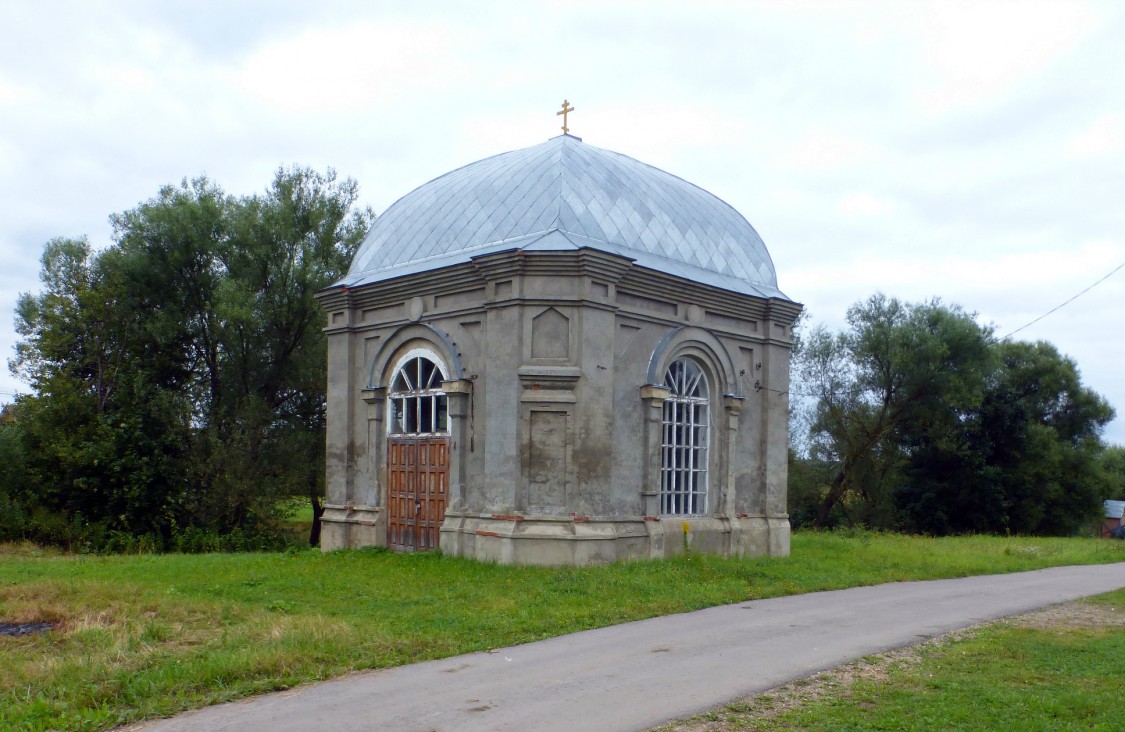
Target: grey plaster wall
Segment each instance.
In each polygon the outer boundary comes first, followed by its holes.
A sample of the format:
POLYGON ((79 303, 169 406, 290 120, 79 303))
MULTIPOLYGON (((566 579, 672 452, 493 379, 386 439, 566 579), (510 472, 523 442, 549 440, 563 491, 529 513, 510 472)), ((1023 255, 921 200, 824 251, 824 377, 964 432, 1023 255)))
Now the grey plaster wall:
POLYGON ((447 553, 518 563, 585 563, 674 554, 682 549, 684 520, 691 526, 687 539, 693 549, 724 554, 788 553, 786 494, 789 328, 801 308, 793 303, 739 295, 630 266, 627 259, 606 254, 534 256, 503 252, 476 262, 354 290, 329 290, 319 295, 329 315, 328 464, 324 549, 385 542, 385 396, 380 391, 394 357, 404 349, 426 343, 445 363, 458 363, 462 373, 445 375, 465 385, 464 413, 451 420, 457 486, 453 488, 440 543, 447 553), (711 384, 708 513, 691 518, 658 516, 660 388, 643 390, 662 381, 665 365, 685 353, 705 365, 711 384))

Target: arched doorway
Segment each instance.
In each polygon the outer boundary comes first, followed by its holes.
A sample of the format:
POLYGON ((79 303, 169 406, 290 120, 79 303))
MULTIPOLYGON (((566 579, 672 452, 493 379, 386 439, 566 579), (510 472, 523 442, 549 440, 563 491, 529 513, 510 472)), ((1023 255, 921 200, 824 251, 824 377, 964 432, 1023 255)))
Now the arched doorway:
POLYGON ((444 518, 449 492, 449 455, 450 449, 448 399, 441 386, 446 377, 438 358, 426 351, 412 350, 398 360, 388 394, 387 483, 387 505, 388 511, 387 542, 390 549, 402 551, 435 549, 439 544, 439 529, 444 518))

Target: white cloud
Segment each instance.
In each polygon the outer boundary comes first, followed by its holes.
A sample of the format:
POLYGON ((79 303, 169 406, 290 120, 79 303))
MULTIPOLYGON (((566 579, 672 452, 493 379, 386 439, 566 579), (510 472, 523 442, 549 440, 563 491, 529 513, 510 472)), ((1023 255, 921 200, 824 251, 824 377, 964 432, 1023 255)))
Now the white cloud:
POLYGON ((9 105, 13 105, 30 103, 36 94, 33 89, 25 85, 18 84, 0 76, 0 104, 9 105))
POLYGON ((107 65, 97 70, 97 74, 105 86, 113 89, 119 93, 150 93, 157 89, 153 73, 149 70, 128 65, 107 65))
POLYGON ((921 4, 905 3, 900 5, 900 14, 910 14, 923 41, 924 57, 929 66, 930 83, 919 90, 917 95, 923 109, 930 112, 944 112, 983 102, 989 102, 1010 92, 1014 86, 1042 71, 1070 51, 1098 26, 1098 13, 1088 3, 1035 0, 980 2, 976 0, 948 0, 943 2, 921 4))
POLYGON ((234 73, 234 83, 244 92, 285 113, 313 113, 331 109, 338 113, 350 113, 380 105, 392 106, 414 95, 438 94, 456 84, 468 71, 469 62, 456 54, 464 39, 452 30, 436 25, 408 22, 361 22, 343 26, 315 28, 265 44, 251 53, 234 73))
POLYGON ((848 218, 876 218, 893 216, 899 206, 893 200, 866 192, 855 192, 846 195, 842 198, 838 206, 839 212, 848 218))
POLYGON ((866 141, 842 135, 826 128, 805 133, 796 143, 779 154, 774 163, 780 166, 811 171, 835 170, 855 165, 862 162, 872 162, 881 155, 881 151, 866 141))
POLYGON ((1070 138, 1065 145, 1065 151, 1077 157, 1088 157, 1113 154, 1125 150, 1125 113, 1112 113, 1100 117, 1086 130, 1070 138))

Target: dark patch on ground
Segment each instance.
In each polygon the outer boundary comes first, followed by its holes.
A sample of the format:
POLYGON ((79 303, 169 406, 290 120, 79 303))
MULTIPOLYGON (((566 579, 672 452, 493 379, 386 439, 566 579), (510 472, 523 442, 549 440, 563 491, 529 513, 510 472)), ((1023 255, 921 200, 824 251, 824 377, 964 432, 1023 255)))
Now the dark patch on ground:
POLYGON ((0 622, 0 636, 20 636, 33 634, 47 631, 52 628, 52 624, 47 622, 23 623, 14 623, 0 622))

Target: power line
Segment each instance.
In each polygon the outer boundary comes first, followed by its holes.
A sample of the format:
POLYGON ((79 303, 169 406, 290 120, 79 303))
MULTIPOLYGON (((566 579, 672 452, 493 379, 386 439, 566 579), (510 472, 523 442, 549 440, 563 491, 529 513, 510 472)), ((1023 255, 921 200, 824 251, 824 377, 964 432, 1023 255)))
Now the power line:
POLYGON ((1037 318, 1003 336, 997 340, 1002 341, 1027 328, 1059 310, 1107 279, 1123 268, 1125 268, 1125 261, 1104 276, 1070 298, 1037 318))

